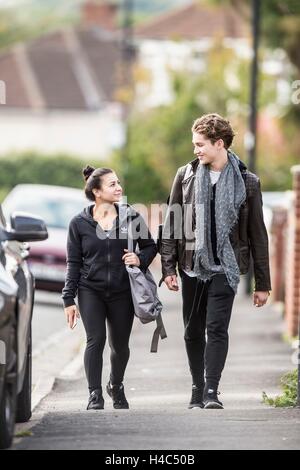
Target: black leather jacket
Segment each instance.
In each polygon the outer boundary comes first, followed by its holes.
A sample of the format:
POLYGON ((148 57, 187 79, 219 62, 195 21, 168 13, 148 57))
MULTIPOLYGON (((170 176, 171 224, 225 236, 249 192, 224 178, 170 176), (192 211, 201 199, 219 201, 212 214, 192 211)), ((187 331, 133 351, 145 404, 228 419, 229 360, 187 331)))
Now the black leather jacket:
MULTIPOLYGON (((163 230, 161 245, 161 255, 163 279, 167 276, 177 274, 175 266, 182 270, 189 271, 193 270, 195 216, 194 207, 194 190, 195 176, 199 160, 197 158, 178 170, 174 180, 169 200, 169 206, 164 225, 172 230, 167 232, 163 230), (183 205, 190 205, 193 209, 182 218, 182 236, 178 239, 174 238, 174 233, 176 229, 176 217, 173 222, 170 208, 175 204, 183 205), (185 234, 187 225, 191 226, 193 236, 187 241, 185 234)), ((255 291, 267 291, 271 290, 269 266, 268 237, 263 218, 262 203, 262 198, 259 178, 254 174, 248 171, 244 163, 239 161, 240 170, 245 182, 247 196, 245 203, 241 206, 238 221, 230 235, 230 240, 240 269, 240 273, 244 274, 248 271, 251 251, 254 265, 255 291)))

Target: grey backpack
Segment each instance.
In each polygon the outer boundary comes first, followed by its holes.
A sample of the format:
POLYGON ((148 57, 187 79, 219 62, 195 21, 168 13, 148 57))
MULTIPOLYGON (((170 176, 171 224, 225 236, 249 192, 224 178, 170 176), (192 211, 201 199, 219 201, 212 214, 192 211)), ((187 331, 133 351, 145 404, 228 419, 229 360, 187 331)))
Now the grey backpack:
MULTIPOLYGON (((135 314, 143 324, 156 321, 157 326, 153 334, 150 352, 157 352, 159 336, 163 339, 167 337, 161 314, 162 308, 162 304, 158 297, 156 283, 149 269, 144 273, 139 267, 133 266, 126 266, 130 281, 131 291, 135 314)), ((133 252, 132 228, 130 222, 128 225, 128 248, 129 252, 133 252)))

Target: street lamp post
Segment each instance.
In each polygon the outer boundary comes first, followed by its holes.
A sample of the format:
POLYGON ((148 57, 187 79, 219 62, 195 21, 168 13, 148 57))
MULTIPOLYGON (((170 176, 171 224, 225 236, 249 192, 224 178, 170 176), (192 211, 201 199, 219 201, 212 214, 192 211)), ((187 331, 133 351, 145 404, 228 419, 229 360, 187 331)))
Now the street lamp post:
POLYGON ((133 0, 123 0, 123 10, 122 33, 123 31, 122 50, 123 59, 125 62, 131 60, 132 56, 132 52, 133 30, 133 13, 134 5, 133 0))
MULTIPOLYGON (((255 174, 256 166, 256 151, 257 129, 257 97, 258 57, 260 26, 260 0, 252 0, 252 38, 253 42, 250 87, 250 104, 249 125, 249 129, 245 137, 245 146, 248 153, 248 169, 255 174)), ((246 293, 250 295, 253 273, 253 264, 251 261, 249 272, 246 279, 246 293)))
POLYGON ((256 153, 257 119, 257 96, 258 58, 259 38, 260 32, 260 0, 252 0, 252 27, 253 49, 252 63, 251 68, 250 91, 250 107, 249 124, 248 141, 247 145, 248 149, 248 167, 251 172, 255 173, 256 167, 256 153))
POLYGON ((133 39, 133 20, 134 0, 123 0, 122 7, 122 36, 121 47, 122 79, 121 77, 122 86, 125 91, 125 102, 123 102, 123 121, 125 129, 125 136, 122 154, 122 169, 123 167, 122 175, 125 187, 126 187, 126 181, 128 173, 129 160, 128 156, 129 140, 130 139, 128 122, 131 96, 128 96, 132 93, 133 87, 131 66, 134 54, 133 39))

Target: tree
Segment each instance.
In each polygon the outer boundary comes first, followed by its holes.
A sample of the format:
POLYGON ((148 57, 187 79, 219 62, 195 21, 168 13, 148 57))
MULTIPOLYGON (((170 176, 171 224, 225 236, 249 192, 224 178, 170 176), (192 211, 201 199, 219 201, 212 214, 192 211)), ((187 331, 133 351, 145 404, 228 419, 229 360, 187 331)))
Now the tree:
MULTIPOLYGON (((191 140, 191 127, 194 120, 202 114, 214 112, 228 116, 234 125, 239 131, 236 137, 234 149, 243 157, 244 150, 243 143, 243 136, 246 125, 248 110, 248 86, 249 62, 238 59, 232 50, 225 47, 220 38, 215 40, 214 45, 207 54, 206 60, 207 64, 205 71, 199 75, 184 72, 172 74, 175 98, 171 105, 133 113, 129 125, 129 139, 127 143, 125 157, 127 170, 124 175, 125 183, 125 190, 130 202, 164 201, 168 196, 171 184, 178 167, 185 164, 194 158, 191 140)), ((261 105, 275 100, 276 92, 276 84, 271 77, 261 74, 262 92, 260 97, 261 105)), ((124 159, 124 153, 116 157, 119 161, 124 159)))
MULTIPOLYGON (((259 173, 267 189, 271 190, 291 188, 292 180, 289 167, 298 163, 300 139, 298 132, 300 121, 300 106, 290 101, 285 107, 281 109, 275 126, 276 130, 270 140, 263 139, 258 125, 258 161, 259 173)), ((294 67, 289 76, 290 82, 300 77, 300 2, 296 0, 260 0, 261 19, 260 23, 261 37, 261 44, 260 53, 267 47, 272 50, 279 48, 284 50, 291 63, 294 67)), ((245 21, 251 22, 251 0, 205 0, 210 4, 224 4, 224 1, 233 6, 245 21)), ((262 93, 259 85, 259 95, 262 93)), ((291 86, 291 96, 293 91, 291 86)))
MULTIPOLYGON (((261 8, 261 26, 262 38, 265 45, 274 48, 280 47, 284 49, 291 62, 297 69, 300 76, 300 51, 299 47, 300 41, 300 4, 299 0, 261 0, 260 4, 261 8)), ((226 2, 232 5, 246 21, 251 22, 251 0, 206 0, 207 3, 220 5, 226 2)))
POLYGON ((56 3, 48 3, 32 2, 32 4, 17 4, 10 7, 0 8, 0 49, 4 49, 9 47, 18 42, 24 42, 51 31, 76 20, 75 12, 66 7, 71 4, 65 0, 64 2, 56 3))

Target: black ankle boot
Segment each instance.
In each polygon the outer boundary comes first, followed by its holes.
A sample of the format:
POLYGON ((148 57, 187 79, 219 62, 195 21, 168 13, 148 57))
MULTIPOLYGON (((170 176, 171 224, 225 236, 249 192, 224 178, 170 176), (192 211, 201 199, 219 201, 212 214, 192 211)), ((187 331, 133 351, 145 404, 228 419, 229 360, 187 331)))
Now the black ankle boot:
POLYGON ((104 409, 104 400, 102 394, 102 389, 94 389, 90 394, 87 407, 87 410, 91 409, 96 410, 104 409))
POLYGON ((202 408, 204 407, 203 400, 203 388, 205 387, 199 387, 193 384, 192 387, 192 394, 190 402, 188 406, 189 409, 196 408, 202 408))
POLYGON ((116 409, 128 409, 129 405, 126 399, 124 391, 124 387, 122 383, 117 385, 113 385, 112 386, 110 382, 108 382, 106 389, 109 396, 112 398, 113 402, 113 407, 116 409))

